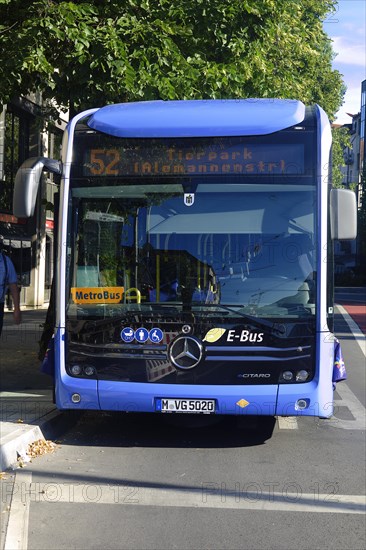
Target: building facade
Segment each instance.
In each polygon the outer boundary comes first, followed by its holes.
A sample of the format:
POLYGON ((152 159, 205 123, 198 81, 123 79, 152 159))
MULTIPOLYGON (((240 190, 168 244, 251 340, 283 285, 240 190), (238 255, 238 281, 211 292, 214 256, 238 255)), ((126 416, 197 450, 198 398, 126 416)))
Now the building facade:
MULTIPOLYGON (((341 169, 343 174, 343 185, 347 188, 353 188, 357 195, 358 209, 360 214, 365 188, 365 183, 363 180, 366 174, 366 167, 365 163, 366 155, 366 144, 365 140, 366 128, 366 79, 361 84, 361 108, 359 113, 355 114, 350 114, 351 120, 349 124, 344 125, 349 131, 351 146, 344 149, 344 165, 341 169)), ((353 271, 358 275, 357 279, 363 281, 364 277, 360 277, 360 273, 366 273, 366 260, 364 252, 364 245, 360 243, 364 238, 363 218, 359 216, 359 232, 358 239, 354 241, 335 242, 335 258, 336 276, 339 275, 342 281, 342 275, 353 271)))
MULTIPOLYGON (((22 306, 43 307, 48 304, 52 280, 54 252, 53 248, 54 234, 53 205, 58 183, 45 174, 38 195, 34 217, 28 219, 20 219, 13 216, 12 209, 12 200, 15 176, 17 170, 24 160, 30 157, 47 156, 59 158, 62 134, 66 121, 58 125, 50 125, 43 109, 41 97, 38 93, 3 106, 0 115, 0 234, 4 236, 5 252, 13 261, 17 272, 22 306)), ((11 307, 10 295, 6 304, 11 307)))
POLYGON ((366 80, 364 80, 361 85, 361 100, 360 123, 360 175, 364 172, 366 168, 365 162, 366 156, 366 142, 365 138, 366 130, 366 80))
POLYGON ((360 112, 354 115, 350 115, 352 122, 343 126, 347 128, 349 132, 351 145, 345 148, 343 152, 344 164, 341 168, 343 175, 343 185, 347 188, 351 188, 356 184, 358 187, 360 176, 360 142, 361 120, 361 116, 360 112))

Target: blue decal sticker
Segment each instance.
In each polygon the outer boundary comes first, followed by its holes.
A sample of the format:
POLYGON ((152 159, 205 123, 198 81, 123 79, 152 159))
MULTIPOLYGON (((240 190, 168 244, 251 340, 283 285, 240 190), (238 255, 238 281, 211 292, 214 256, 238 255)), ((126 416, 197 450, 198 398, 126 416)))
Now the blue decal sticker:
POLYGON ((142 343, 146 342, 149 336, 149 334, 147 330, 145 328, 141 327, 135 331, 135 338, 138 342, 142 343))
POLYGON ((160 343, 163 339, 163 333, 161 329, 157 328, 154 328, 150 330, 149 334, 149 338, 151 342, 156 343, 160 343))
POLYGON ((133 341, 134 339, 134 330, 130 327, 125 327, 121 332, 120 337, 121 335, 121 338, 124 342, 129 343, 133 341))

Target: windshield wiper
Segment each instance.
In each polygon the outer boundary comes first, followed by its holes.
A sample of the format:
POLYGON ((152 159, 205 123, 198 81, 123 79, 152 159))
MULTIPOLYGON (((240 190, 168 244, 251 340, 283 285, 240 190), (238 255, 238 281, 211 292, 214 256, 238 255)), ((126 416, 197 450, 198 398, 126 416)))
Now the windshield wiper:
POLYGON ((239 316, 252 323, 272 330, 275 326, 275 324, 267 320, 258 318, 233 308, 245 308, 246 306, 239 304, 232 305, 216 304, 202 304, 203 308, 215 309, 217 308, 239 316))

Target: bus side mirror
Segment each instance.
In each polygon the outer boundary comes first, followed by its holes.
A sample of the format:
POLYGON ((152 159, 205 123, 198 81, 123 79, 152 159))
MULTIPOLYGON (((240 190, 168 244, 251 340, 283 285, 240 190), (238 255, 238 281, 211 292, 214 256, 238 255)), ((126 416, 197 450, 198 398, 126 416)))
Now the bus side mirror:
POLYGON ((61 174, 61 162, 59 161, 43 157, 33 157, 28 159, 21 165, 16 174, 14 185, 13 202, 13 213, 16 217, 23 218, 27 218, 33 216, 42 171, 46 169, 51 172, 57 174, 61 174))
POLYGON ((354 192, 348 189, 335 188, 330 190, 330 214, 331 238, 341 240, 355 239, 357 235, 357 213, 356 196, 354 192))

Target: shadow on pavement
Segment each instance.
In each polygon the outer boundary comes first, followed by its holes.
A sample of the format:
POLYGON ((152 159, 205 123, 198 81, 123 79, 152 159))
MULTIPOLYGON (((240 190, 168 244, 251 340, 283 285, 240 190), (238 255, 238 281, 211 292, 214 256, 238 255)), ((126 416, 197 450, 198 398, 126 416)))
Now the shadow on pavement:
POLYGON ((110 412, 94 412, 88 411, 83 414, 75 427, 62 441, 63 445, 110 446, 128 447, 207 448, 240 447, 262 445, 272 436, 276 422, 274 417, 267 416, 251 417, 220 416, 206 417, 202 415, 168 415, 136 413, 110 412))

